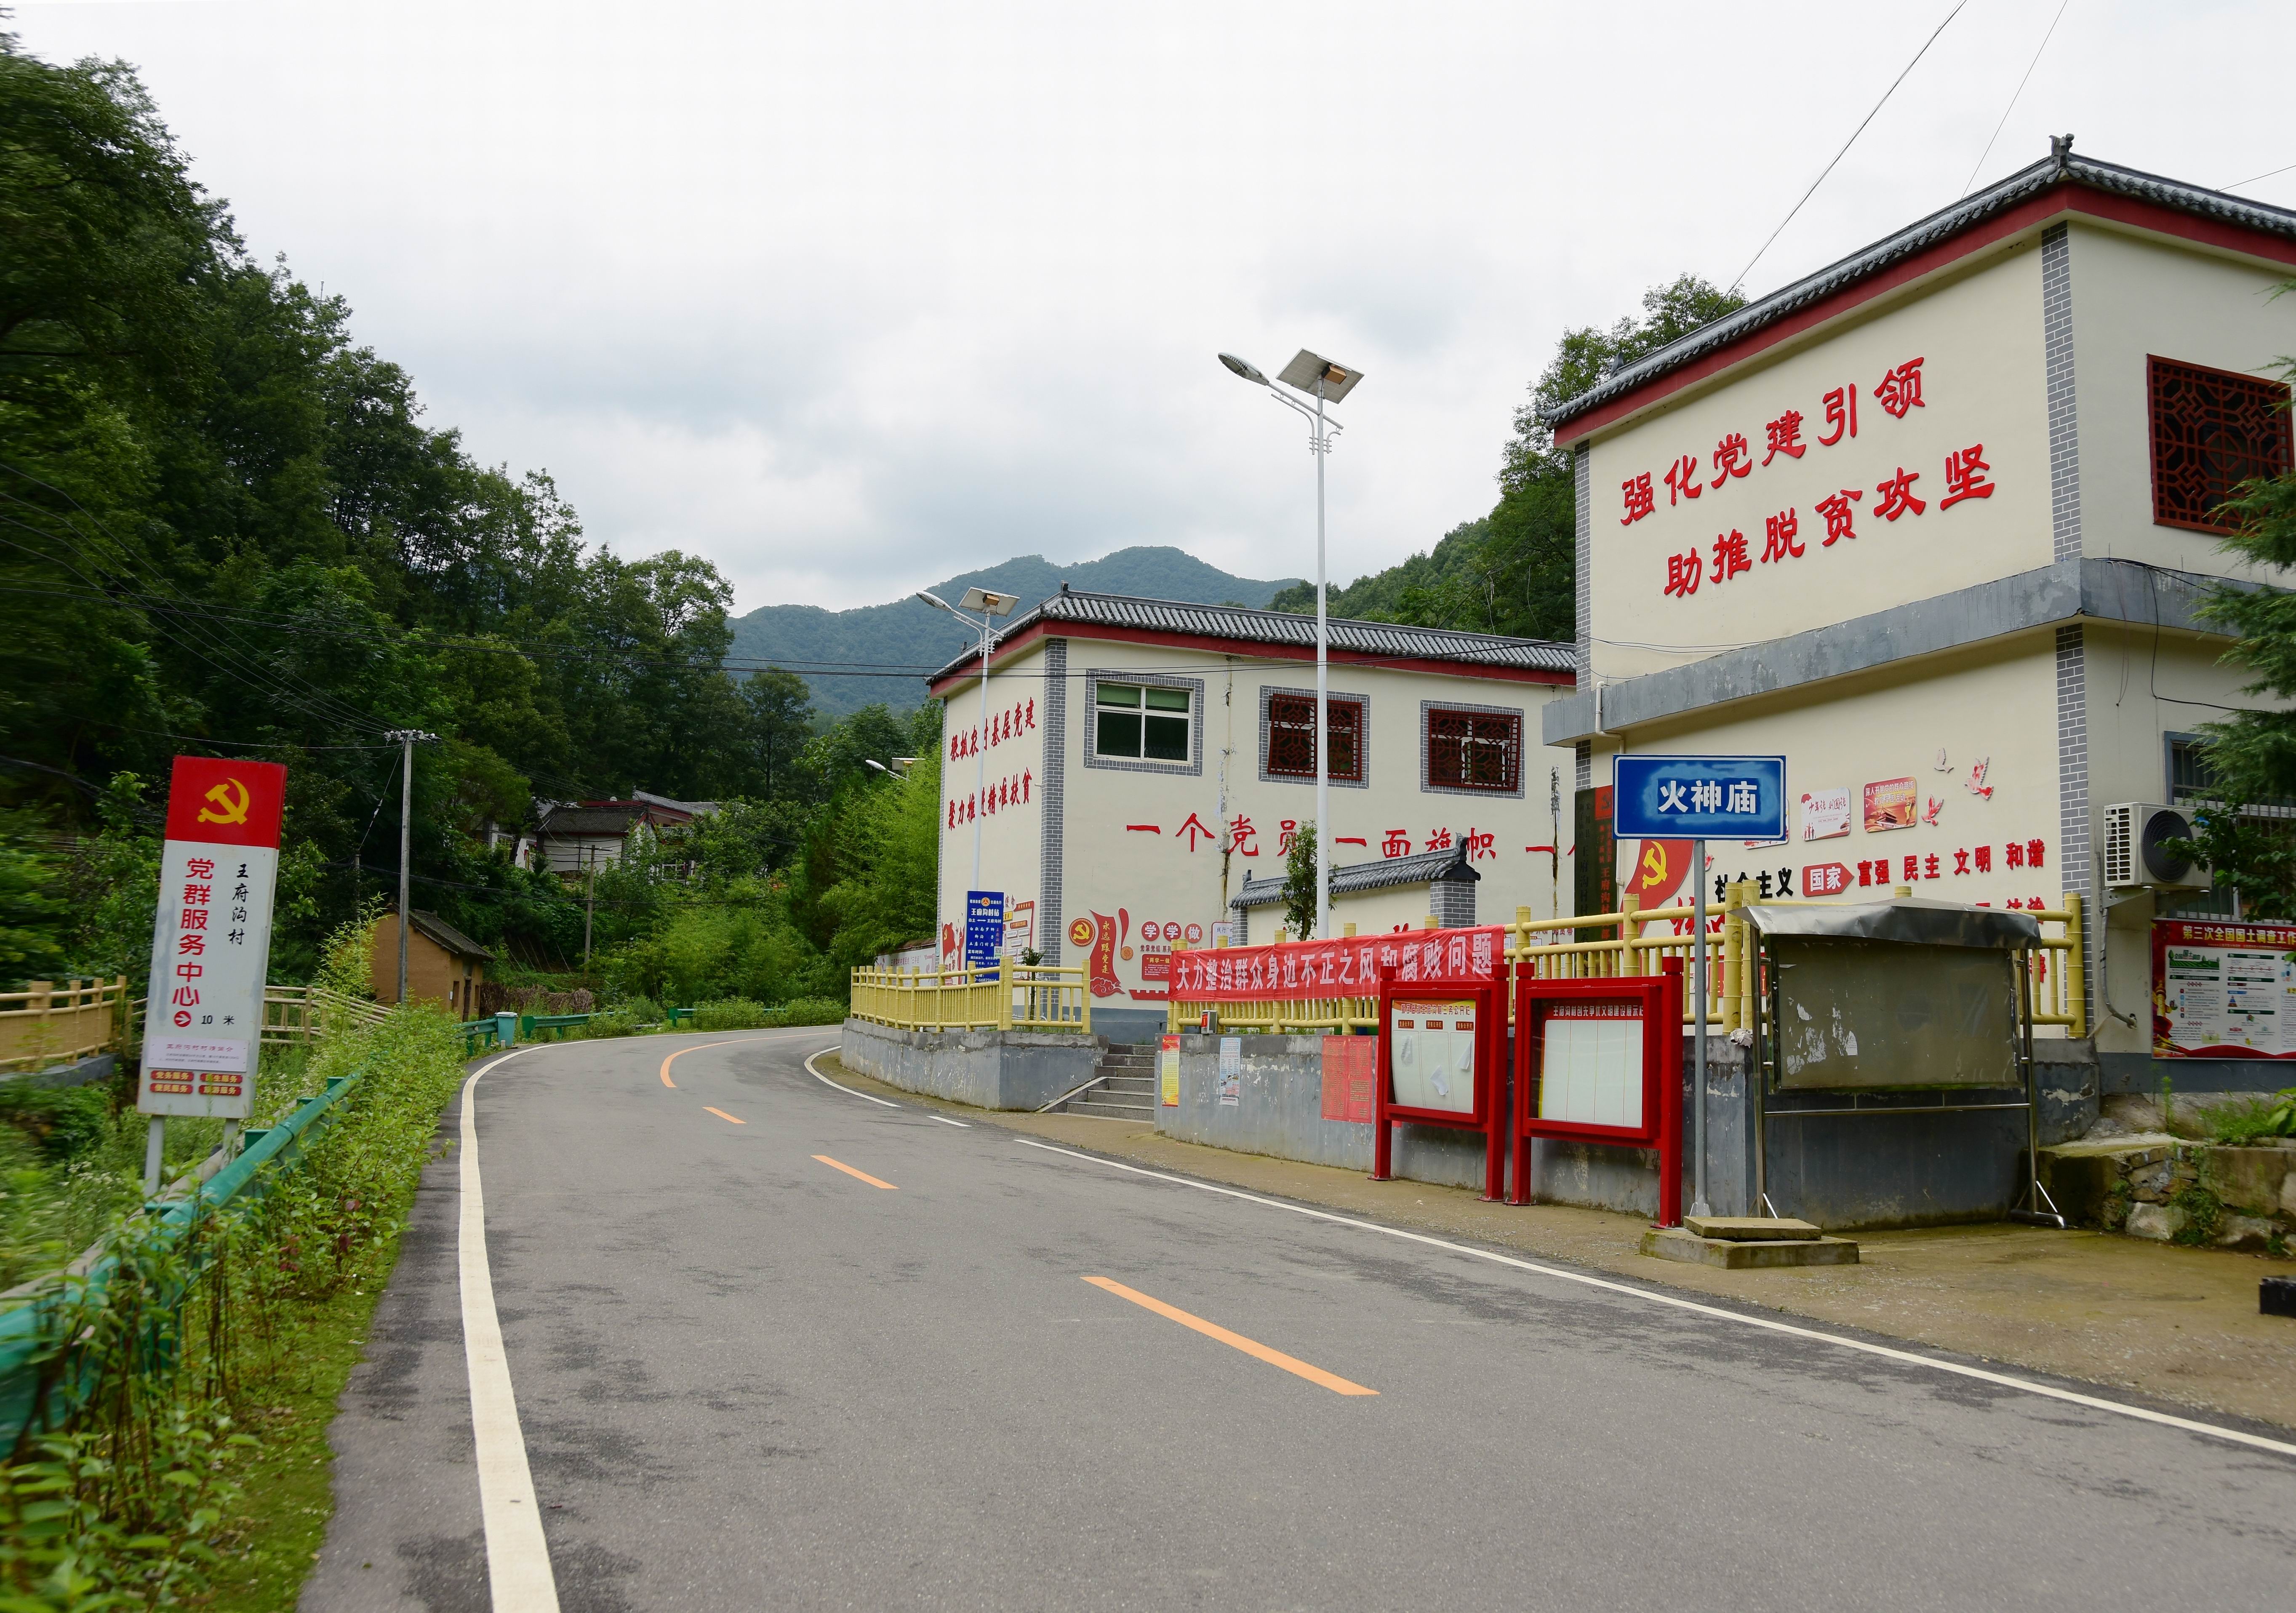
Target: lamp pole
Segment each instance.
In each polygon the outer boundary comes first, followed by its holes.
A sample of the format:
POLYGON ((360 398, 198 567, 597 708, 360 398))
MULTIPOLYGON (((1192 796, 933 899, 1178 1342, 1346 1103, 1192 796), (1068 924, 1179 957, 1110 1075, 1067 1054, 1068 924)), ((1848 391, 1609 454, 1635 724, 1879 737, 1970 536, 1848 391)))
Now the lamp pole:
POLYGON ((407 991, 410 882, 411 804, 413 752, 415 743, 438 743, 437 736, 422 731, 407 729, 389 732, 387 737, 402 743, 402 806, 400 829, 397 932, 396 1004, 405 1004, 407 991))
POLYGON ((1326 402, 1337 402, 1349 392, 1362 375, 1303 348, 1275 379, 1287 387, 1313 395, 1314 410, 1274 386, 1255 366, 1228 353, 1219 354, 1220 362, 1239 377, 1267 388, 1270 395, 1308 418, 1311 424, 1310 448, 1316 462, 1316 938, 1329 939, 1333 833, 1329 811, 1328 633, 1325 460, 1342 428, 1326 418, 1326 402))

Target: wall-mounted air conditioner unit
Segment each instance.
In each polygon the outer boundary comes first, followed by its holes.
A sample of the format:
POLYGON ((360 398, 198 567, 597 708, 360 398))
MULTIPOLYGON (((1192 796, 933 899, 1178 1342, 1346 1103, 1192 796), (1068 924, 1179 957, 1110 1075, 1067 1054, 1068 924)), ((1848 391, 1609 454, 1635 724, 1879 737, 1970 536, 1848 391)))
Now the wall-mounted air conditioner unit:
POLYGON ((2103 854, 2104 882, 2109 889, 2209 889, 2213 878, 2208 867, 2170 854, 2162 842, 2192 838, 2194 830, 2187 812, 2161 803, 2131 803, 2109 804, 2103 810, 2103 854))

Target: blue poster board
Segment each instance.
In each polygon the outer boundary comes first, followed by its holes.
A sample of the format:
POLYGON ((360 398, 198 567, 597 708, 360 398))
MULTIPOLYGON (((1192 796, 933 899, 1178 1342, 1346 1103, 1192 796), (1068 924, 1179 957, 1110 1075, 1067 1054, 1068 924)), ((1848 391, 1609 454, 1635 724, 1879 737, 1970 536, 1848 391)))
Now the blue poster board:
POLYGON ((998 962, 1005 938, 1005 907, 1004 892, 974 890, 967 892, 964 948, 964 960, 967 965, 993 967, 998 962))
POLYGON ((1781 756, 1668 756, 1620 755, 1613 758, 1613 835, 1620 839, 1772 841, 1787 838, 1785 758, 1781 756))

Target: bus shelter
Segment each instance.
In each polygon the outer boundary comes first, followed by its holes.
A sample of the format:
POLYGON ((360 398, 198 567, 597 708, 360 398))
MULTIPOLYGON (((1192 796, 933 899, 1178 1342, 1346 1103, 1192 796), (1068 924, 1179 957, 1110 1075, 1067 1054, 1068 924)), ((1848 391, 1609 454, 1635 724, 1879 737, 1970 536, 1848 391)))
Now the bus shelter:
POLYGON ((2007 1218, 2064 1226, 2035 1173, 2039 1121, 2033 1050, 2032 987, 2041 940, 2038 921, 2022 913, 1912 898, 1855 905, 1763 904, 1745 907, 1762 1010, 1753 1028, 1754 1202, 1759 1213, 1796 1216, 1829 1226, 2007 1218))

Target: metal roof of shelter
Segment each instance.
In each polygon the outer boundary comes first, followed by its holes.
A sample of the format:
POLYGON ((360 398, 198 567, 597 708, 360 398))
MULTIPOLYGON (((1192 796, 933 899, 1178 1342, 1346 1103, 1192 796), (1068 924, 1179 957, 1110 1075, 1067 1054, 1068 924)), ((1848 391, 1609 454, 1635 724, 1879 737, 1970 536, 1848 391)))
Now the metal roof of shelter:
MULTIPOLYGON (((1464 845, 1456 843, 1451 847, 1344 865, 1335 864, 1332 871, 1332 896, 1336 897, 1401 885, 1442 881, 1469 883, 1480 881, 1480 876, 1467 862, 1464 845)), ((1282 902, 1286 881, 1281 878, 1247 878, 1240 892, 1228 903, 1231 909, 1267 905, 1282 902)))
POLYGON ((2042 938, 2038 921, 2026 913, 1972 906, 1929 898, 1905 898, 1885 902, 1833 905, 1751 905, 1741 910, 1741 917, 1766 936, 1874 940, 1906 944, 2018 950, 2037 946, 2042 938))
MULTIPOLYGON (((1203 637, 1312 651, 1316 640, 1314 615, 1069 590, 1064 588, 1021 616, 996 635, 1001 645, 1041 625, 1070 624, 1203 637)), ((1439 661, 1571 675, 1575 671, 1575 646, 1549 641, 1337 618, 1328 620, 1330 648, 1357 657, 1439 661)), ((932 686, 963 675, 980 662, 977 649, 952 660, 928 678, 932 686)))
POLYGON ((1557 431, 1569 422, 1793 315, 2063 184, 2076 184, 2222 223, 2296 241, 2296 211, 2258 203, 2168 178, 2075 155, 2068 143, 2054 149, 2051 156, 1699 329, 1629 364, 1571 398, 1541 410, 1540 419, 1557 431))

